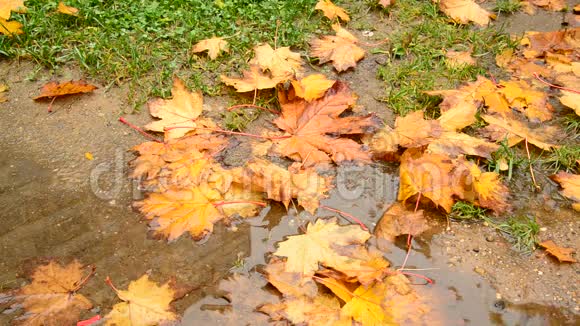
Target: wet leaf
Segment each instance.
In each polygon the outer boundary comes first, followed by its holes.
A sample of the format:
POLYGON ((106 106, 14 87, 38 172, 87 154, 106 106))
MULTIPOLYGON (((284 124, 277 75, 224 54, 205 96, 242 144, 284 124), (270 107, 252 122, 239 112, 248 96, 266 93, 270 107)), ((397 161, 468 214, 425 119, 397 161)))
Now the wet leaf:
POLYGON ((437 153, 446 154, 454 158, 463 155, 471 155, 483 157, 491 160, 491 154, 499 149, 499 145, 487 141, 479 138, 473 137, 463 133, 449 132, 445 132, 437 139, 429 143, 428 150, 433 153, 437 153))
POLYGON ((208 55, 210 59, 214 60, 223 52, 229 52, 229 47, 228 42, 222 37, 213 37, 208 39, 202 40, 195 44, 192 49, 192 52, 197 53, 205 51, 208 51, 208 55))
POLYGON ((273 257, 268 263, 264 271, 267 279, 274 286, 286 297, 300 297, 304 296, 309 297, 314 297, 317 295, 318 291, 316 284, 311 280, 304 278, 304 275, 300 273, 287 271, 286 262, 277 257, 273 257))
POLYGON ((232 86, 236 88, 237 92, 245 92, 254 91, 260 89, 267 89, 276 87, 276 85, 289 78, 284 76, 280 77, 271 76, 263 73, 261 68, 256 65, 250 66, 250 71, 243 71, 243 78, 232 78, 222 75, 220 77, 223 82, 227 85, 232 86))
POLYGON ((309 102, 313 100, 317 99, 323 96, 329 88, 333 86, 335 82, 334 80, 328 80, 325 75, 321 74, 314 74, 306 77, 302 79, 291 81, 297 96, 304 99, 309 102))
POLYGON ((84 155, 87 160, 92 160, 90 161, 94 160, 94 157, 92 153, 90 152, 85 152, 85 154, 84 155))
POLYGON ((385 313, 383 302, 387 293, 387 289, 385 284, 381 282, 379 282, 369 287, 361 286, 354 291, 353 298, 342 307, 341 316, 345 317, 349 317, 363 325, 383 325, 388 324, 391 322, 385 313))
POLYGON ((350 68, 355 67, 357 62, 365 57, 365 51, 357 45, 358 39, 349 32, 338 25, 333 25, 336 35, 334 36, 326 35, 319 39, 312 40, 310 43, 311 47, 311 56, 318 58, 321 64, 332 61, 333 65, 338 72, 345 71, 350 68))
POLYGON ((332 20, 339 18, 347 23, 350 19, 349 16, 344 9, 336 5, 329 0, 319 0, 314 9, 323 11, 324 15, 328 18, 332 20))
POLYGON ((20 23, 16 21, 8 21, 3 18, 0 18, 0 34, 7 35, 5 36, 11 37, 15 35, 19 35, 24 33, 22 29, 23 25, 20 23))
POLYGON ((525 80, 514 80, 506 82, 502 81, 500 85, 504 86, 497 91, 502 94, 509 103, 510 107, 524 113, 532 122, 543 122, 552 119, 553 114, 553 110, 551 106, 548 102, 548 98, 546 93, 536 90, 529 85, 525 80))
POLYGON ((379 238, 385 239, 391 242, 394 242, 396 237, 400 235, 418 235, 427 230, 429 227, 423 213, 423 210, 419 210, 415 212, 407 210, 403 204, 397 202, 390 206, 379 221, 374 231, 375 236, 379 238))
POLYGON ((550 176, 551 179, 557 182, 561 185, 562 189, 562 195, 576 202, 577 206, 580 202, 580 175, 563 172, 562 171, 557 174, 550 176))
POLYGON ((505 212, 510 206, 508 201, 509 193, 509 189, 502 182, 499 174, 495 172, 482 172, 478 166, 468 161, 462 160, 458 162, 468 169, 469 173, 464 180, 463 175, 459 182, 463 182, 462 186, 464 190, 456 193, 460 198, 469 201, 479 206, 492 210, 497 214, 505 212))
POLYGON ((197 127, 211 127, 215 125, 209 120, 199 118, 202 112, 203 106, 203 96, 200 91, 193 93, 188 91, 183 82, 178 78, 174 78, 172 93, 172 98, 168 100, 158 98, 148 102, 148 106, 151 116, 161 119, 150 123, 144 127, 148 130, 165 133, 165 139, 173 139, 181 137, 185 135, 189 132, 195 131, 197 127))
POLYGON ((556 31, 546 32, 540 32, 530 31, 526 32, 520 43, 524 48, 523 55, 527 58, 534 58, 544 56, 546 52, 565 54, 576 52, 579 44, 578 37, 580 31, 580 27, 575 28, 565 29, 556 31))
POLYGON ((352 116, 348 117, 339 117, 343 112, 354 105, 356 98, 347 85, 341 82, 336 82, 333 87, 328 90, 324 97, 310 102, 298 99, 282 104, 282 115, 273 121, 276 125, 287 133, 288 138, 279 138, 275 140, 275 148, 277 152, 297 161, 302 161, 304 166, 310 166, 320 163, 340 162, 345 160, 370 161, 370 154, 358 143, 352 139, 339 137, 343 135, 363 134, 371 131, 378 125, 378 121, 374 116, 370 115, 363 117, 352 116))
POLYGON ((455 68, 459 68, 465 66, 469 66, 476 65, 476 60, 471 56, 473 51, 454 51, 450 50, 445 52, 445 58, 446 56, 445 62, 448 67, 455 68))
MULTIPOLYGON (((482 115, 482 119, 491 126, 499 128, 505 131, 504 135, 494 140, 502 141, 509 133, 515 135, 521 138, 521 140, 526 139, 530 143, 542 149, 547 150, 559 147, 557 145, 549 143, 559 133, 555 128, 541 127, 533 129, 528 126, 526 122, 519 120, 514 117, 508 117, 504 118, 494 115, 486 115, 482 115)), ((511 146, 516 144, 510 144, 511 146)))
POLYGON ((65 5, 62 1, 60 1, 57 8, 57 11, 60 13, 73 16, 78 16, 79 11, 80 10, 74 7, 65 5))
POLYGON ((8 89, 8 86, 5 84, 0 84, 0 103, 7 102, 8 100, 7 95, 3 93, 5 93, 8 89))
POLYGON ((150 281, 148 275, 144 275, 137 280, 130 283, 127 290, 118 290, 114 289, 118 296, 123 302, 115 304, 111 312, 105 317, 106 321, 106 325, 157 325, 163 322, 177 320, 178 316, 171 310, 170 303, 175 300, 176 292, 170 285, 169 282, 159 286, 156 282, 150 281))
POLYGON ((338 300, 334 297, 322 294, 314 298, 302 297, 287 299, 282 303, 263 306, 259 310, 267 314, 274 320, 280 320, 284 319, 289 321, 296 325, 301 324, 316 326, 329 326, 340 325, 347 326, 351 325, 351 321, 347 319, 341 319, 340 312, 340 305, 338 300))
POLYGON ((562 90, 562 95, 559 99, 562 104, 572 109, 579 117, 580 115, 580 94, 568 91, 567 91, 562 90))
POLYGON ((48 264, 36 267, 31 276, 31 282, 15 292, 14 301, 21 303, 26 312, 22 317, 22 325, 38 326, 45 325, 70 325, 76 323, 82 311, 88 310, 92 307, 92 303, 84 296, 76 292, 83 286, 89 274, 84 271, 84 266, 76 260, 65 266, 63 266, 52 259, 48 264))
POLYGON ((576 250, 569 248, 561 247, 557 245, 551 240, 547 240, 538 244, 542 247, 545 248, 547 252, 557 258, 559 262, 569 262, 574 263, 578 261, 572 257, 572 253, 576 250))
POLYGON ((456 22, 462 24, 468 24, 470 21, 480 26, 485 26, 489 24, 491 14, 472 0, 439 0, 438 2, 440 10, 442 11, 456 22))
POLYGON ((82 80, 78 80, 74 81, 70 81, 61 83, 57 82, 50 82, 44 85, 41 89, 41 94, 33 98, 35 100, 51 99, 51 98, 64 96, 68 95, 84 93, 88 93, 94 91, 97 87, 86 82, 82 80))
POLYGON ((287 80, 301 73, 303 61, 302 60, 299 53, 292 52, 289 47, 283 47, 274 49, 268 44, 262 44, 254 48, 255 56, 250 62, 250 64, 259 66, 263 71, 268 70, 270 73, 273 79, 287 80))
POLYGON ((11 12, 22 13, 26 12, 27 8, 24 4, 24 0, 3 0, 0 4, 0 19, 4 21, 1 22, 7 21, 6 20, 10 19, 11 13, 11 12))
POLYGON ((545 8, 545 9, 553 11, 561 11, 566 8, 566 4, 565 0, 530 0, 533 4, 539 7, 545 8))

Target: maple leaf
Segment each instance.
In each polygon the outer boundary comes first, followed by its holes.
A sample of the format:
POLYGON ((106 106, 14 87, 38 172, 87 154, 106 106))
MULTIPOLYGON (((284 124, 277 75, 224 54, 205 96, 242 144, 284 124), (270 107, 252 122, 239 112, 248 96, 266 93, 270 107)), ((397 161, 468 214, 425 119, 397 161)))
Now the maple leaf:
POLYGON ((445 58, 446 56, 445 62, 449 68, 458 68, 464 66, 471 66, 476 65, 476 60, 471 56, 473 51, 454 51, 450 50, 445 52, 445 58))
POLYGON ((383 304, 387 291, 386 283, 378 282, 371 287, 359 286, 354 292, 353 298, 342 307, 341 314, 343 316, 350 317, 363 325, 380 325, 389 324, 390 321, 385 313, 385 310, 383 304))
POLYGON ((208 39, 202 40, 195 44, 192 49, 192 52, 197 53, 202 52, 207 50, 209 55, 210 59, 214 60, 223 52, 228 52, 229 50, 228 42, 222 37, 213 37, 208 39))
POLYGON ((215 125, 209 120, 199 119, 203 109, 203 96, 200 91, 193 93, 189 92, 182 81, 176 77, 173 84, 172 91, 172 98, 168 100, 158 98, 148 102, 148 106, 151 116, 161 119, 147 124, 145 128, 152 131, 161 132, 165 132, 165 139, 172 139, 181 137, 194 130, 197 126, 210 127, 215 125))
POLYGON ((318 219, 315 223, 311 223, 307 226, 306 233, 302 235, 291 236, 286 240, 278 244, 278 248, 274 254, 278 256, 287 257, 286 266, 288 272, 293 272, 300 273, 305 276, 312 275, 318 270, 318 263, 327 264, 331 266, 346 260, 345 256, 342 256, 336 252, 336 248, 356 244, 363 244, 370 238, 370 234, 362 229, 358 226, 351 225, 347 226, 341 226, 337 224, 335 219, 326 220, 318 219))
POLYGON ((562 195, 576 202, 573 206, 574 210, 580 211, 580 175, 573 174, 560 171, 558 174, 550 176, 551 179, 557 182, 561 185, 562 189, 562 195))
POLYGON ((339 18, 347 23, 350 19, 349 16, 344 9, 336 5, 329 0, 319 0, 315 7, 315 10, 321 10, 325 14, 323 15, 332 20, 339 18))
POLYGON ((8 21, 3 18, 0 17, 0 34, 2 34, 6 35, 10 37, 15 35, 19 35, 24 33, 22 29, 23 25, 20 23, 16 21, 8 21))
POLYGON ((579 44, 578 37, 578 33, 580 33, 580 27, 567 29, 557 31, 547 32, 543 32, 527 31, 520 42, 525 48, 523 52, 524 57, 529 58, 544 56, 546 52, 561 53, 565 54, 577 51, 579 44))
POLYGON ((395 124, 395 133, 397 136, 399 145, 406 148, 420 147, 429 143, 440 136, 442 132, 442 129, 438 121, 428 120, 424 119, 422 111, 416 111, 406 115, 405 117, 397 117, 395 124))
POLYGON ((298 74, 303 70, 302 66, 303 62, 299 53, 292 52, 289 47, 283 47, 274 49, 268 44, 257 45, 254 49, 256 55, 250 62, 251 65, 257 65, 263 70, 269 70, 273 79, 287 80, 298 74))
MULTIPOLYGON (((546 128, 548 127, 533 129, 529 128, 526 123, 515 118, 504 118, 494 115, 488 115, 486 114, 481 116, 483 120, 492 126, 497 127, 505 131, 504 135, 508 133, 515 135, 520 137, 520 141, 524 139, 538 147, 545 150, 549 150, 552 148, 558 148, 559 146, 547 142, 555 137, 558 132, 556 128, 546 128)), ((504 139, 504 136, 494 139, 500 141, 504 139)), ((510 144, 511 146, 516 144, 510 144)))
POLYGON ((552 109, 548 101, 547 95, 543 92, 533 89, 526 81, 522 80, 517 81, 513 80, 512 81, 499 83, 504 86, 497 91, 504 95, 511 107, 522 112, 532 121, 543 122, 552 119, 552 109))
POLYGON ((568 91, 562 90, 562 92, 561 90, 562 96, 559 97, 560 102, 564 105, 572 109, 576 114, 576 115, 580 116, 580 94, 568 91))
POLYGON ((569 248, 561 247, 557 245, 551 240, 547 240, 538 244, 542 247, 545 248, 547 252, 557 258, 559 262, 569 262, 573 263, 578 262, 570 255, 576 250, 569 248))
POLYGON ((8 99, 4 93, 5 92, 8 90, 8 86, 5 84, 0 84, 0 103, 2 103, 8 101, 8 99))
POLYGON ((273 257, 268 263, 268 264, 264 270, 266 277, 271 284, 286 297, 286 296, 293 297, 303 297, 301 296, 314 297, 317 295, 318 291, 316 284, 311 280, 303 277, 301 273, 287 271, 286 264, 283 260, 277 257, 273 257))
POLYGON ((497 214, 505 212, 510 206, 508 202, 509 192, 508 188, 501 182, 500 175, 495 172, 482 172, 477 165, 462 158, 457 161, 457 166, 455 175, 457 175, 455 183, 460 184, 462 191, 456 191, 456 195, 461 198, 482 207, 491 209, 497 214))
POLYGON ((106 321, 106 325, 157 325, 163 322, 177 320, 178 316, 171 311, 170 303, 175 300, 176 292, 168 282, 160 286, 156 282, 150 281, 147 273, 137 280, 130 283, 127 290, 118 290, 108 281, 111 286, 118 296, 123 302, 115 304, 111 312, 105 317, 106 321))
POLYGON ((321 74, 313 74, 299 80, 293 80, 292 83, 295 92, 297 96, 304 99, 309 102, 313 100, 317 99, 323 96, 329 88, 333 86, 335 82, 334 80, 328 80, 325 75, 321 74))
POLYGON ((93 85, 89 84, 82 80, 78 80, 74 81, 70 81, 61 83, 57 82, 50 82, 44 85, 41 89, 41 94, 33 98, 35 100, 40 100, 69 95, 83 93, 88 93, 93 91, 98 88, 93 85))
POLYGON ((243 71, 243 78, 232 78, 222 75, 220 77, 223 82, 228 85, 236 88, 237 92, 247 92, 256 90, 261 89, 267 89, 276 87, 276 85, 288 79, 284 76, 271 76, 264 74, 259 66, 255 65, 251 65, 249 71, 243 71))
POLYGON ((333 65, 338 72, 344 71, 352 67, 356 67, 356 62, 365 57, 365 51, 357 45, 358 39, 349 32, 338 25, 333 25, 336 35, 334 36, 326 35, 319 39, 315 39, 310 42, 311 47, 311 55, 318 58, 321 64, 332 61, 333 65))
POLYGON ((83 265, 76 260, 64 267, 52 259, 47 264, 36 267, 31 276, 32 282, 16 291, 14 300, 20 302, 26 311, 22 317, 24 325, 70 325, 76 323, 82 311, 92 308, 92 303, 85 297, 77 292, 92 274, 84 275, 83 270, 83 265))
POLYGON ((337 81, 333 87, 328 90, 324 97, 310 102, 298 99, 282 104, 282 115, 273 121, 279 128, 287 132, 289 138, 276 138, 276 150, 282 154, 292 159, 303 162, 304 166, 309 166, 320 163, 340 162, 345 160, 370 161, 370 154, 363 150, 362 146, 351 139, 336 137, 341 135, 360 134, 372 131, 378 125, 378 121, 374 115, 370 115, 363 117, 339 117, 343 112, 354 104, 356 99, 346 84, 337 81))
POLYGON ((386 8, 394 4, 395 2, 395 0, 379 0, 378 4, 382 6, 384 8, 386 8))
POLYGON ((271 319, 276 321, 284 319, 289 321, 296 325, 303 324, 318 326, 332 326, 336 325, 347 326, 353 323, 347 319, 341 319, 340 312, 341 310, 339 301, 333 296, 321 294, 314 298, 302 297, 287 299, 283 302, 278 304, 270 304, 260 307, 260 311, 269 315, 271 319))
POLYGON ((65 5, 62 1, 60 1, 57 8, 57 11, 64 14, 74 16, 78 16, 79 10, 77 8, 65 5))
POLYGON ((393 242, 397 236, 406 234, 415 236, 420 234, 429 228, 422 209, 415 212, 407 210, 403 204, 397 202, 390 206, 379 221, 374 231, 375 236, 393 242))
POLYGON ((565 0, 530 0, 533 4, 539 7, 545 8, 545 9, 553 11, 561 11, 566 8, 566 4, 565 0))
POLYGON ((471 155, 483 157, 490 159, 493 157, 490 155, 501 147, 497 144, 491 143, 479 138, 473 137, 463 133, 449 132, 445 132, 437 139, 428 144, 427 149, 432 153, 448 154, 452 157, 457 157, 460 155, 471 155))
POLYGON ((468 24, 470 21, 480 26, 485 26, 489 24, 491 14, 487 11, 479 6, 477 3, 472 0, 439 0, 438 2, 440 10, 442 11, 456 22, 462 24, 468 24))
POLYGON ((24 4, 24 0, 3 0, 0 4, 0 19, 2 19, 1 23, 5 22, 6 20, 10 19, 11 13, 12 12, 22 13, 26 12, 27 8, 24 4))

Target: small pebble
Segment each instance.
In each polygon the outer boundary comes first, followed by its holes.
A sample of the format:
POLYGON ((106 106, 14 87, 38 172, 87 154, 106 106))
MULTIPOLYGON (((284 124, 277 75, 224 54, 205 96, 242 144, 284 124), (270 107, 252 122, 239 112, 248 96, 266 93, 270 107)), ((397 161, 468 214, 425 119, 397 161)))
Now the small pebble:
POLYGON ((493 242, 495 241, 495 237, 491 235, 487 236, 485 237, 487 238, 485 238, 487 242, 493 242))
POLYGON ((483 270, 483 269, 479 267, 475 267, 474 270, 477 273, 483 276, 484 275, 486 274, 485 270, 483 270))

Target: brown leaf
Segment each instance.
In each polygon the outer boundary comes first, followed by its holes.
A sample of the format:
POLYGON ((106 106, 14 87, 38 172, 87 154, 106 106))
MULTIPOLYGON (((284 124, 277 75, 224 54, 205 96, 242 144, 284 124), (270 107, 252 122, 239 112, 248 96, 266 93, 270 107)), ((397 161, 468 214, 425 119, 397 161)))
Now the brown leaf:
POLYGON ((504 86, 497 91, 502 94, 508 102, 511 108, 515 109, 523 113, 533 122, 544 122, 550 120, 553 115, 553 110, 551 106, 548 102, 548 98, 546 93, 537 90, 533 88, 524 80, 513 80, 507 82, 503 81, 499 84, 504 86))
POLYGON ((303 70, 303 61, 301 58, 299 53, 292 52, 289 47, 282 47, 274 49, 268 44, 262 44, 254 48, 255 56, 249 63, 252 65, 256 65, 264 70, 269 70, 273 79, 281 79, 286 80, 300 74, 303 70))
POLYGON ((192 52, 197 53, 205 51, 208 51, 208 55, 210 59, 214 60, 223 52, 228 52, 229 50, 228 42, 222 37, 213 37, 208 39, 202 40, 195 44, 193 48, 192 47, 192 52))
POLYGON ((573 28, 549 32, 538 32, 530 31, 526 32, 520 43, 526 48, 523 53, 525 58, 534 58, 544 56, 546 52, 549 52, 565 54, 571 53, 576 51, 580 45, 578 40, 580 31, 580 27, 573 28))
POLYGON ((341 82, 336 82, 333 87, 329 89, 324 97, 310 102, 301 99, 297 99, 282 104, 282 115, 274 121, 277 126, 286 132, 288 137, 276 139, 276 150, 282 154, 297 161, 302 161, 304 166, 310 166, 320 163, 340 162, 345 160, 370 161, 370 153, 364 150, 360 144, 351 139, 339 137, 340 135, 359 134, 370 132, 378 125, 378 120, 372 115, 361 117, 354 116, 348 117, 339 117, 343 112, 354 105, 356 98, 347 85, 341 82))
POLYGON ((461 155, 471 155, 483 157, 490 159, 492 153, 499 149, 499 145, 491 143, 479 138, 473 137, 463 133, 449 132, 445 132, 437 139, 431 142, 427 147, 430 152, 435 153, 447 154, 453 157, 457 157, 461 155))
POLYGON ((379 5, 380 5, 384 8, 386 8, 393 5, 395 2, 395 0, 379 0, 379 5))
POLYGON ((397 136, 399 145, 406 148, 413 148, 425 145, 440 137, 442 133, 442 129, 439 121, 433 120, 428 120, 424 119, 422 111, 416 111, 406 115, 405 117, 397 117, 395 124, 395 132, 397 136))
POLYGON ((553 11, 561 11, 566 8, 566 4, 565 0, 530 0, 533 4, 539 7, 545 8, 545 9, 553 11))
POLYGON ((78 80, 76 81, 70 81, 62 83, 56 82, 50 82, 44 85, 41 90, 41 94, 33 98, 35 100, 49 99, 51 98, 69 95, 83 93, 88 93, 93 91, 99 87, 89 84, 82 80, 78 80))
POLYGON ((496 115, 482 115, 482 119, 491 126, 497 127, 505 131, 504 135, 493 140, 503 141, 505 135, 512 134, 518 136, 521 140, 526 139, 530 143, 544 150, 549 150, 552 148, 558 148, 559 146, 554 144, 548 143, 550 140, 554 139, 558 132, 555 128, 541 127, 535 129, 531 129, 526 122, 519 120, 514 117, 500 117, 496 115))
POLYGON ((3 0, 0 4, 0 19, 4 21, 10 19, 11 13, 12 12, 22 13, 26 12, 27 9, 24 4, 24 0, 3 0))
POLYGON ((8 99, 6 95, 4 93, 8 90, 8 86, 5 84, 0 84, 0 103, 2 103, 8 101, 8 99))
POLYGON ((397 202, 392 205, 389 208, 383 215, 379 221, 374 231, 375 236, 389 241, 394 242, 396 237, 400 235, 418 235, 429 229, 429 227, 423 213, 423 210, 419 210, 415 212, 407 210, 403 204, 397 202))
POLYGON ((551 240, 547 240, 538 244, 542 247, 545 248, 547 252, 557 258, 559 262, 569 262, 574 263, 578 261, 572 257, 572 253, 576 251, 572 248, 561 247, 557 245, 551 240))
POLYGON ((365 57, 365 51, 357 45, 358 39, 346 30, 338 25, 332 25, 337 35, 335 36, 326 35, 319 39, 315 39, 310 42, 311 48, 311 55, 318 58, 321 64, 332 61, 335 68, 338 72, 345 71, 350 68, 356 66, 356 62, 365 57))
POLYGON ((273 257, 268 263, 264 271, 267 279, 274 286, 286 297, 314 297, 319 293, 316 285, 311 279, 305 278, 303 274, 295 272, 291 272, 287 271, 286 262, 277 257, 273 257))
POLYGON ((349 16, 344 9, 336 5, 329 0, 319 0, 315 7, 315 10, 319 10, 323 11, 324 15, 328 18, 332 20, 339 18, 347 23, 350 19, 349 16))
POLYGON ((456 22, 462 24, 468 24, 470 21, 480 26, 485 26, 489 24, 491 14, 487 11, 479 6, 477 3, 472 0, 439 0, 438 2, 440 10, 442 11, 456 22))
POLYGON ((271 76, 263 73, 261 68, 256 65, 250 66, 250 71, 243 71, 243 78, 232 78, 222 75, 220 77, 223 82, 227 85, 235 87, 237 92, 245 92, 254 91, 258 89, 267 89, 277 87, 275 86, 283 81, 289 79, 285 76, 271 76))
POLYGON ((580 202, 580 175, 568 173, 561 171, 558 174, 550 176, 551 179, 559 183, 563 189, 562 189, 561 193, 566 197, 576 202, 580 202))

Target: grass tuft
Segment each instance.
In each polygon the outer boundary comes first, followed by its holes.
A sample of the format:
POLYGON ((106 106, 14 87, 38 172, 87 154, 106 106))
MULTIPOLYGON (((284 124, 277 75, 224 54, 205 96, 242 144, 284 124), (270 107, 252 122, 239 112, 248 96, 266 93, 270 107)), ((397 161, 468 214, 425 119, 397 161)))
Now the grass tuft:
POLYGON ((546 157, 542 159, 542 162, 548 166, 548 169, 554 170, 554 173, 561 170, 568 172, 573 172, 578 170, 579 166, 578 162, 580 162, 580 146, 562 146, 559 148, 555 148, 549 152, 546 157))
POLYGON ((521 6, 522 6, 520 0, 497 0, 495 6, 493 10, 499 14, 512 14, 520 10, 521 6))

